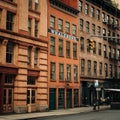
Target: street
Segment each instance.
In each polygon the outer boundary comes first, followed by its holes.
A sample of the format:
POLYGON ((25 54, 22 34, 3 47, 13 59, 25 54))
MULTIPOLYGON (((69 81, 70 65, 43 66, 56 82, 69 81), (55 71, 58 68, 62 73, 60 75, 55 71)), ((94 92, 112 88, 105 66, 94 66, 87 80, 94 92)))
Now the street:
POLYGON ((86 113, 83 113, 71 115, 57 116, 46 117, 33 119, 28 119, 31 120, 120 120, 120 110, 107 110, 103 111, 98 111, 86 113))

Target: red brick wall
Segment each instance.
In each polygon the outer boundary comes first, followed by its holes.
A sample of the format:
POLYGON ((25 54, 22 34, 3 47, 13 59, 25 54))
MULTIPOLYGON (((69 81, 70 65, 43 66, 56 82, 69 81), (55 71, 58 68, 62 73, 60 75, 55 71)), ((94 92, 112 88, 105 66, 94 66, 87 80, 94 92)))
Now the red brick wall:
POLYGON ((65 4, 70 6, 76 9, 78 9, 78 6, 77 1, 79 0, 59 0, 64 3, 65 3, 65 4))

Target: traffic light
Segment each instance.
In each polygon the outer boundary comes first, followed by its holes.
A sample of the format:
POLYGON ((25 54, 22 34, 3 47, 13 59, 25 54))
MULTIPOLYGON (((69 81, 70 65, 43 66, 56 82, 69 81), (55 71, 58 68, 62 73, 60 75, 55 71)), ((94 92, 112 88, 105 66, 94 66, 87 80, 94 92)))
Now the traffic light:
POLYGON ((93 40, 89 40, 89 46, 90 50, 93 50, 94 48, 94 41, 93 40))

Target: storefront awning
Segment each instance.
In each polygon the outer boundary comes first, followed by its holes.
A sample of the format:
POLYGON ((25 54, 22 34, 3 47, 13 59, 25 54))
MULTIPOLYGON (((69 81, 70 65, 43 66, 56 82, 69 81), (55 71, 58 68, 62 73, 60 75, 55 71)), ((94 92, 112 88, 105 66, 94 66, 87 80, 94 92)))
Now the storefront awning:
POLYGON ((120 89, 105 89, 103 90, 109 91, 113 91, 120 92, 120 89))

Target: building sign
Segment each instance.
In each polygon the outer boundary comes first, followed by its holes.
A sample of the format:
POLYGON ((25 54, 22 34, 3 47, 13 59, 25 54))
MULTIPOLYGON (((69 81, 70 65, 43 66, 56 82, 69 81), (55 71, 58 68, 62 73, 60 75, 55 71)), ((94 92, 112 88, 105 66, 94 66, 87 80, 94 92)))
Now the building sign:
POLYGON ((49 28, 48 31, 50 33, 63 37, 69 39, 78 41, 80 39, 74 36, 68 35, 70 34, 65 34, 61 32, 54 30, 49 28))

